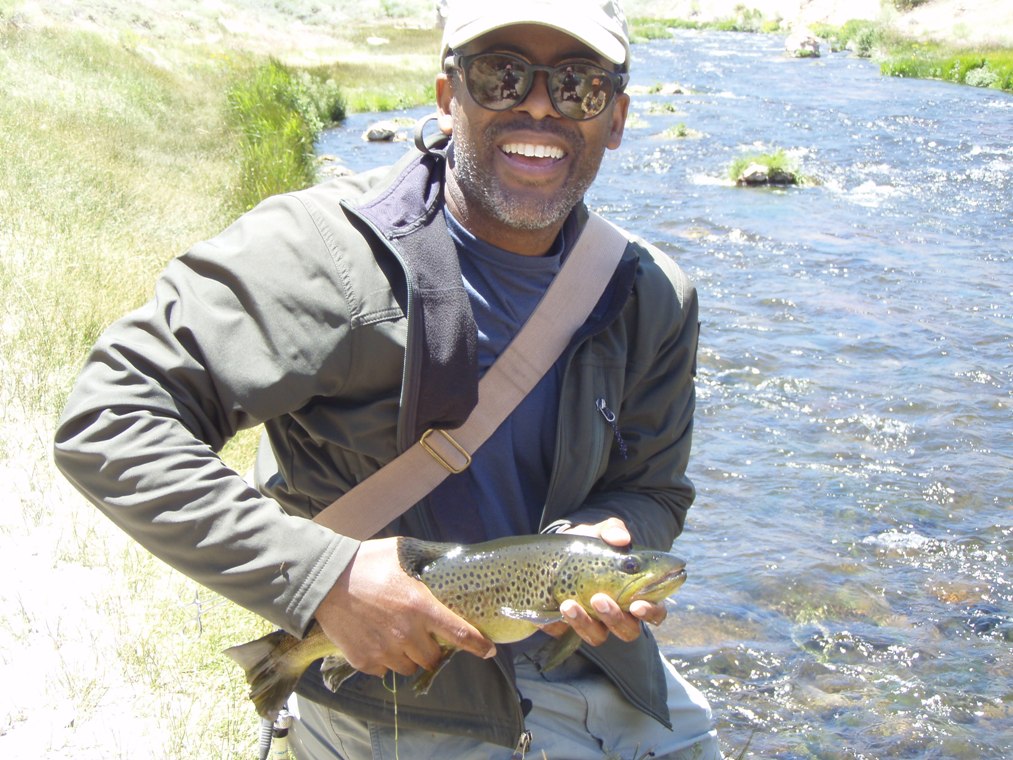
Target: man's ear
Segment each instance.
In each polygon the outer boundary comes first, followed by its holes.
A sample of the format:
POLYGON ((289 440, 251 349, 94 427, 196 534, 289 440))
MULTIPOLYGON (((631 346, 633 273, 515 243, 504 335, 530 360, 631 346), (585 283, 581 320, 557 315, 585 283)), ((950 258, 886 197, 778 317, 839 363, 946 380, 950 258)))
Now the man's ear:
POLYGON ((621 143, 630 104, 630 98, 628 94, 624 93, 620 93, 615 98, 611 117, 610 134, 607 146, 610 149, 617 149, 621 143))
POLYGON ((448 136, 452 135, 453 127, 453 120, 451 110, 451 104, 453 97, 453 85, 450 74, 445 73, 441 73, 437 75, 435 84, 436 90, 436 99, 438 112, 437 123, 441 131, 448 136))

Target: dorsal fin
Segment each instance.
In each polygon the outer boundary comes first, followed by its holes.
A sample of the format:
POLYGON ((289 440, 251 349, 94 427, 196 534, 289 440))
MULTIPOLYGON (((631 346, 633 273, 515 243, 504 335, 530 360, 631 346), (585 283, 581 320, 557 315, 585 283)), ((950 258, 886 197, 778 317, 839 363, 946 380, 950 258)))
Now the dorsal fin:
POLYGON ((451 543, 427 541, 406 537, 399 537, 397 542, 398 558, 402 569, 408 574, 416 578, 420 577, 422 570, 433 561, 445 555, 460 545, 451 543))

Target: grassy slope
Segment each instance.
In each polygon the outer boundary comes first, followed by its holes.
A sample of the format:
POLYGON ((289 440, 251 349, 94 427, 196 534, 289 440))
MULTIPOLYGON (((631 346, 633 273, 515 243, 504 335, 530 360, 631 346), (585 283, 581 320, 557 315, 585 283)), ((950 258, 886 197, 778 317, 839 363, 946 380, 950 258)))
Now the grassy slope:
MULTIPOLYGON (((49 452, 56 415, 89 348, 105 325, 150 298, 154 278, 170 258, 224 227, 234 215, 240 190, 249 185, 249 152, 229 94, 267 68, 267 53, 307 63, 329 60, 325 75, 344 85, 352 108, 430 100, 438 33, 383 21, 369 27, 390 40, 377 51, 363 27, 338 24, 334 38, 309 29, 316 3, 291 2, 288 10, 308 14, 302 21, 272 14, 272 2, 239 3, 256 14, 214 17, 201 5, 183 0, 106 5, 58 0, 42 5, 0 0, 0 295, 6 307, 0 328, 0 471, 8 485, 6 508, 0 512, 0 569, 7 580, 0 592, 0 681, 20 688, 0 690, 0 750, 23 757, 226 758, 252 755, 257 725, 240 671, 219 652, 263 630, 265 624, 158 563, 119 533, 54 473, 49 452), (412 74, 409 84, 394 87, 404 70, 412 74)), ((224 455, 241 472, 250 464, 251 436, 245 436, 224 455)))
POLYGON ((125 540, 55 476, 48 461, 53 419, 88 348, 108 321, 147 300, 154 273, 190 242, 213 233, 227 222, 228 198, 237 180, 237 144, 221 103, 231 69, 215 59, 181 58, 171 71, 155 65, 130 45, 114 44, 91 33, 24 28, 4 20, 0 22, 0 218, 0 294, 6 307, 0 338, 0 433, 7 498, 0 522, 5 549, 0 566, 7 581, 0 593, 0 680, 9 686, 0 697, 0 748, 12 755, 30 757, 191 757, 198 746, 205 757, 232 757, 248 752, 255 721, 243 702, 244 684, 219 664, 219 649, 260 625, 252 616, 214 599, 125 540))

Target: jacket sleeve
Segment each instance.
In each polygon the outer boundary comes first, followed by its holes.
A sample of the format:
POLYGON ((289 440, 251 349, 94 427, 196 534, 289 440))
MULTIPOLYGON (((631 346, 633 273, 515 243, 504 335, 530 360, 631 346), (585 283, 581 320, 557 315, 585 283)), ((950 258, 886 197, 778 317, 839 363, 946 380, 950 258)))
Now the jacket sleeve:
POLYGON ((267 200, 213 240, 200 244, 171 263, 158 281, 153 301, 111 326, 96 343, 72 391, 56 435, 54 460, 63 473, 91 502, 152 553, 195 580, 301 636, 319 604, 356 551, 358 543, 300 517, 289 516, 222 463, 216 452, 239 430, 299 407, 320 393, 339 394, 351 354, 347 299, 343 298, 340 258, 320 233, 310 211, 295 195, 267 200))
POLYGON ((694 420, 696 359, 699 331, 697 291, 687 277, 669 257, 653 249, 642 261, 631 312, 625 315, 628 349, 625 380, 621 406, 615 411, 617 428, 625 446, 625 456, 618 445, 612 445, 606 467, 582 505, 565 519, 572 523, 595 523, 610 517, 620 517, 630 530, 635 544, 668 551, 683 528, 687 512, 695 497, 695 489, 687 474, 694 420))

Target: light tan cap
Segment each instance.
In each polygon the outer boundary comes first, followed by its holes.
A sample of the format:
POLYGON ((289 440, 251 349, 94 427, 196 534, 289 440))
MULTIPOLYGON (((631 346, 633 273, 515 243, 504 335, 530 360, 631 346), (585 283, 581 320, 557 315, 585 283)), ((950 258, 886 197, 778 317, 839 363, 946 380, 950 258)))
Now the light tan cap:
POLYGON ((487 0, 449 0, 444 30, 441 60, 446 58, 448 53, 489 32, 505 27, 521 24, 533 24, 554 28, 579 40, 614 64, 629 68, 629 38, 626 17, 618 0, 487 0))

